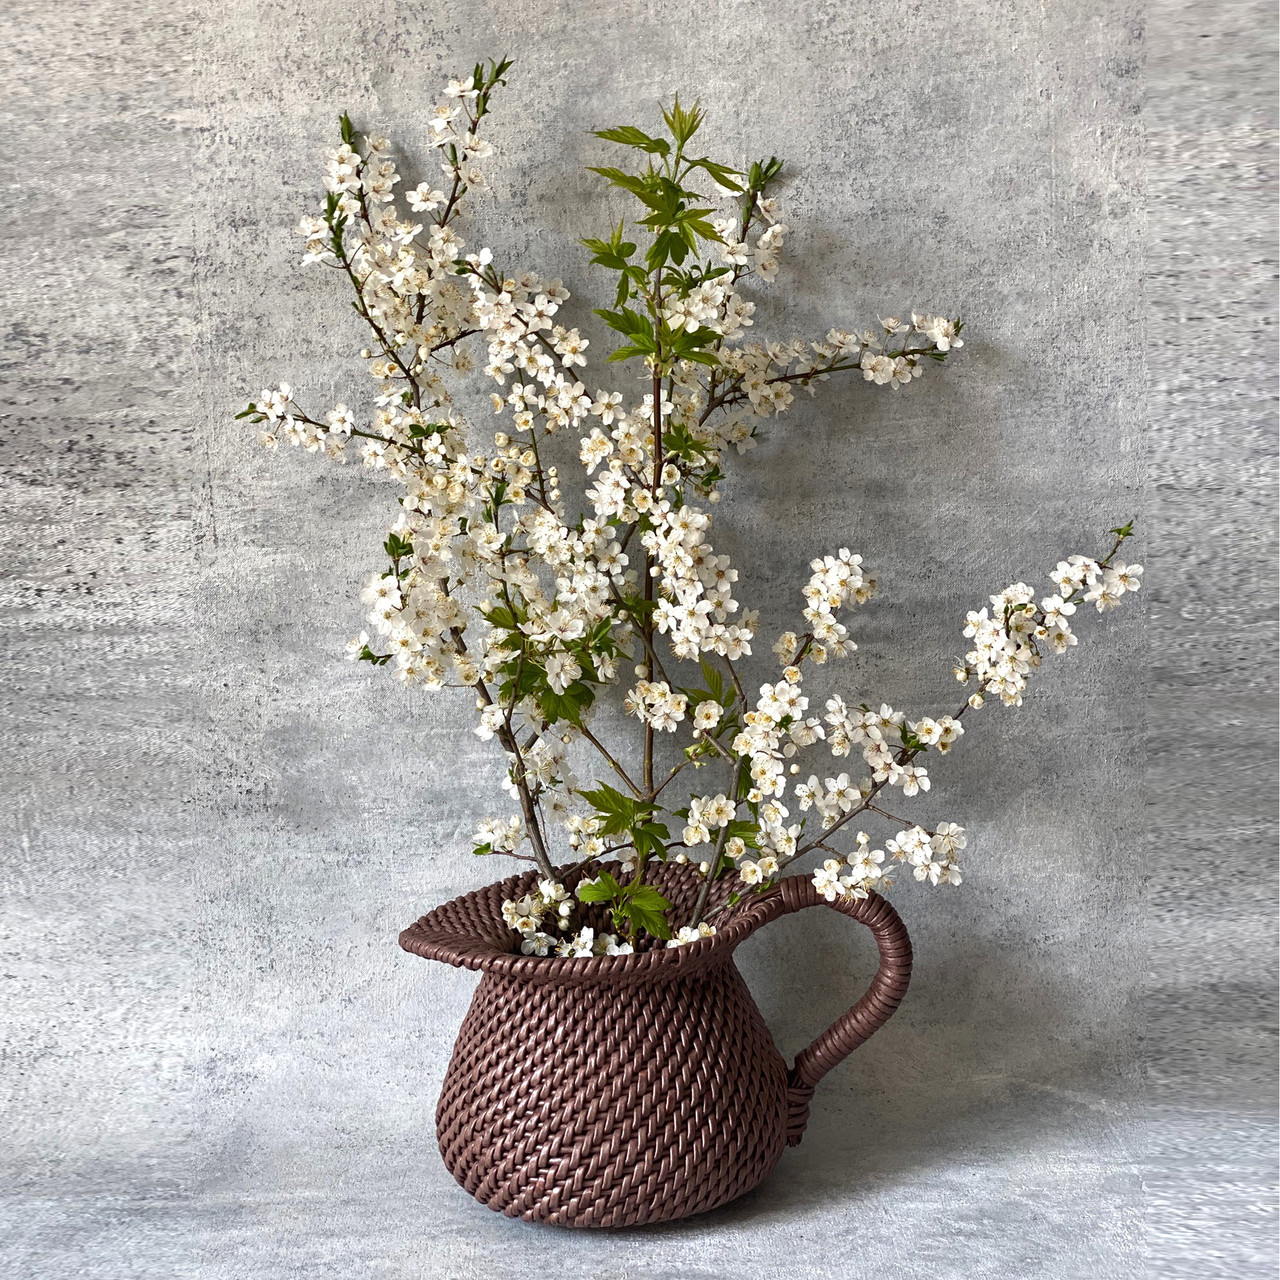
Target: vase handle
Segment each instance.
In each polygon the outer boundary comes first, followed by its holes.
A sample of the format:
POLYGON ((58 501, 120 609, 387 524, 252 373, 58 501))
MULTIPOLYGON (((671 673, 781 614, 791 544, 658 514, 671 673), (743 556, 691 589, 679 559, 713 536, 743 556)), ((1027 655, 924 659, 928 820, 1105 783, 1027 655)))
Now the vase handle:
POLYGON ((881 1027, 894 1014, 908 987, 912 963, 912 950, 907 932, 895 909, 874 891, 865 899, 828 901, 820 895, 808 877, 788 876, 778 882, 780 906, 774 918, 813 906, 827 906, 871 928, 879 950, 879 968, 867 992, 860 1000, 798 1055, 789 1073, 787 1145, 799 1145, 806 1127, 815 1086, 823 1076, 881 1027))

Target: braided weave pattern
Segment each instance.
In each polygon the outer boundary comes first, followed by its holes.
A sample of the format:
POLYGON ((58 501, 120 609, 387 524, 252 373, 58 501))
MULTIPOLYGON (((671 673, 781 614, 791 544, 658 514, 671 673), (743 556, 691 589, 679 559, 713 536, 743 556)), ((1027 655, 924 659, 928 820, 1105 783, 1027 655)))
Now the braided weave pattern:
MULTIPOLYGON (((720 913, 714 937, 671 950, 651 941, 631 957, 525 958, 501 917, 501 903, 533 886, 535 872, 460 897, 429 914, 401 935, 401 945, 412 953, 483 972, 450 1060, 437 1110, 438 1141, 446 1166, 478 1201, 509 1216, 574 1227, 623 1227, 681 1218, 717 1207, 754 1188, 772 1172, 786 1145, 800 1142, 816 1081, 888 1019, 905 992, 910 970, 910 945, 897 914, 876 894, 861 902, 825 904, 806 878, 784 878, 777 888, 720 913), (866 995, 787 1069, 732 958, 741 940, 772 919, 809 905, 830 905, 871 927, 881 950, 880 970, 866 995)), ((672 920, 688 919, 701 882, 693 868, 666 863, 649 875, 673 903, 672 920)), ((607 928, 601 907, 583 911, 586 924, 607 928)), ((712 888, 714 907, 734 888, 724 881, 712 888)), ((557 873, 570 888, 577 882, 578 868, 560 868, 557 873)))

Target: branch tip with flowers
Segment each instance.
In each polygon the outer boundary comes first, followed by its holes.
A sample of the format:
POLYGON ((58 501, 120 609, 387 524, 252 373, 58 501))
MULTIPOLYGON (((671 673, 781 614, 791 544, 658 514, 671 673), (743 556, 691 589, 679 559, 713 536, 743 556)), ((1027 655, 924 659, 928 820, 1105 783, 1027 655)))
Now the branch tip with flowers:
POLYGON ((753 448, 761 423, 841 373, 898 390, 963 347, 961 320, 914 313, 856 333, 832 328, 821 341, 749 342, 756 286, 774 280, 787 231, 774 191, 783 166, 774 156, 739 170, 695 152, 703 112, 674 100, 659 137, 629 125, 597 131, 634 163, 591 169, 638 204, 636 217, 582 243, 612 280, 613 305, 595 312, 620 339, 607 362, 641 362, 641 400, 582 382, 589 341, 558 318, 569 295, 560 280, 497 264, 487 247, 469 253, 456 228, 493 152, 480 127, 512 63, 502 58, 448 84, 427 125, 444 180, 418 184, 398 207, 399 173, 387 140, 340 119, 340 145, 327 156, 323 213, 302 218, 303 261, 344 276, 369 344, 360 351, 377 388, 367 413, 340 404, 314 417, 287 383, 265 391, 239 415, 259 424, 268 449, 283 441, 342 462, 352 457, 404 487, 384 548, 387 559, 363 589, 368 625, 347 647, 350 659, 390 668, 406 687, 473 690, 481 739, 497 741, 508 761, 504 786, 518 812, 481 821, 473 852, 536 865, 537 887, 503 909, 526 955, 607 955, 663 943, 674 947, 715 933, 714 917, 809 854, 828 854, 812 878, 826 898, 861 897, 892 882, 894 862, 931 884, 960 884, 964 829, 946 821, 931 829, 897 816, 896 787, 907 800, 931 788, 925 754, 946 754, 965 733, 964 718, 992 697, 1016 706, 1045 653, 1064 653, 1077 642, 1070 620, 1082 602, 1106 611, 1140 586, 1141 568, 1116 559, 1132 525, 1119 526, 1103 559, 1072 555, 1054 570, 1052 595, 1015 582, 966 620, 971 647, 955 674, 973 690, 953 713, 911 720, 891 707, 829 695, 823 716, 810 715, 806 679, 856 649, 841 612, 873 597, 877 581, 847 548, 813 561, 804 593, 804 632, 786 632, 772 648, 781 672, 750 698, 737 664, 752 657, 758 618, 735 599, 738 572, 708 539, 730 456, 753 448), (488 444, 470 441, 445 382, 479 366, 502 424, 488 444), (695 864, 704 880, 691 919, 680 921, 645 872, 656 859, 695 864), (635 744, 606 744, 592 726, 604 693, 621 685, 623 710, 641 723, 635 744), (552 439, 575 432, 584 476, 581 509, 567 508, 552 439), (820 746, 839 759, 859 747, 868 777, 802 775, 801 755, 820 746), (898 828, 880 849, 862 829, 843 852, 832 840, 865 814, 898 828), (557 843, 586 865, 573 894, 555 877, 557 843), (710 767, 723 782, 676 800, 680 775, 710 767), (615 932, 598 934, 581 924, 578 903, 603 903, 615 932), (583 785, 569 761, 594 757, 609 780, 583 785), (731 876, 738 888, 709 912, 712 884, 731 876))

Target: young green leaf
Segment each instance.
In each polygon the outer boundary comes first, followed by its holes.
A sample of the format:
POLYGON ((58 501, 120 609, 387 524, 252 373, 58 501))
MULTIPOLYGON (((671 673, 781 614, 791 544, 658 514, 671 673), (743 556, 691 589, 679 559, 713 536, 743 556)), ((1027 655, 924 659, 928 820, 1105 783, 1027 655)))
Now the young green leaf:
POLYGON ((691 167, 701 168, 711 176, 721 187, 739 193, 743 192, 743 188, 735 179, 743 175, 737 171, 704 157, 691 162, 691 167))
POLYGON ((594 882, 584 882, 579 885, 575 895, 583 902, 606 902, 611 901, 619 895, 620 887, 615 879, 607 872, 602 872, 594 882))
POLYGON ((666 841, 670 841, 670 832, 664 823, 646 822, 631 828, 630 832, 635 849, 643 857, 666 856, 666 841))
POLYGON ((704 114, 696 102, 691 109, 686 109, 681 106, 677 93, 671 109, 663 108, 663 116, 668 128, 680 149, 691 139, 698 130, 704 118, 704 114))
POLYGON ((588 171, 598 173, 613 185, 625 190, 636 196, 652 208, 661 208, 663 200, 656 190, 657 176, 642 176, 632 175, 614 167, 602 166, 588 166, 588 171))
POLYGON ((396 560, 408 557, 413 554, 413 545, 411 541, 392 532, 384 543, 384 551, 391 559, 396 560))
POLYGON ((620 126, 607 129, 594 131, 595 136, 653 154, 659 154, 665 158, 670 152, 669 144, 664 140, 653 138, 634 126, 620 126))
POLYGON ((702 658, 700 662, 700 668, 707 688, 716 702, 724 702, 724 675, 706 659, 702 658))
POLYGON ((618 909, 618 913, 629 919, 635 928, 643 930, 663 940, 669 939, 672 935, 665 913, 670 906, 669 902, 649 886, 642 886, 618 909))
POLYGON ((632 905, 648 910, 667 911, 672 904, 653 886, 641 884, 633 887, 629 895, 629 899, 632 905))

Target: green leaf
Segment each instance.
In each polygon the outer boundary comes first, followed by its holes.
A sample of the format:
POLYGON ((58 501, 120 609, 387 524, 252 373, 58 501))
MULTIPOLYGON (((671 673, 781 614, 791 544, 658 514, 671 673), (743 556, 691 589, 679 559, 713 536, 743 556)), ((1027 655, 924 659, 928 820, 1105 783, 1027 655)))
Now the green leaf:
POLYGON ((617 349, 607 357, 607 362, 618 362, 638 356, 644 357, 654 353, 655 348, 651 345, 636 345, 632 344, 617 349))
POLYGON ((671 903, 653 886, 640 884, 634 886, 629 893, 629 900, 632 906, 648 910, 666 911, 671 907, 671 903))
POLYGON ((646 620, 656 610, 657 602, 653 600, 646 600, 636 594, 622 597, 622 602, 626 610, 632 617, 643 625, 646 620))
POLYGON ((616 789, 606 784, 598 782, 594 791, 579 791, 579 795, 601 813, 615 813, 630 812, 634 806, 634 802, 616 789))
POLYGON ((753 162, 749 169, 748 178, 749 189, 753 192, 760 193, 782 173, 783 162, 774 156, 767 161, 753 162))
POLYGON ((604 166, 588 166, 588 171, 597 173, 606 179, 610 184, 630 192, 651 208, 657 209, 663 207, 663 198, 659 193, 656 177, 632 175, 614 167, 604 166))
MULTIPOLYGON (((580 726, 583 710, 593 702, 595 695, 589 686, 579 681, 575 681, 561 694, 557 694, 549 686, 537 692, 537 699, 544 716, 550 725, 563 721, 580 726)), ((526 668, 541 673, 537 668, 526 668)))
POLYGON ((579 791, 580 795, 594 808, 603 820, 599 828, 599 834, 606 835, 620 834, 628 830, 637 818, 636 802, 606 784, 598 783, 595 791, 579 791))
POLYGON ((593 264, 602 265, 617 271, 627 270, 627 260, 636 250, 635 243, 621 240, 622 224, 620 223, 608 242, 597 238, 584 238, 581 243, 592 250, 594 255, 592 259, 593 264))
MULTIPOLYGON (((716 212, 714 208, 702 207, 690 207, 677 210, 674 221, 687 224, 704 220, 707 216, 716 212)), ((708 226, 709 237, 719 241, 719 236, 708 226)))
POLYGON ((700 658, 700 667, 706 686, 714 699, 718 702, 724 702, 724 675, 706 659, 700 658))
POLYGON ((701 168, 711 176, 718 184, 726 189, 739 193, 743 192, 743 187, 733 179, 742 176, 739 172, 705 157, 691 162, 693 167, 701 168))
POLYGON ((575 895, 583 902, 604 902, 611 901, 618 896, 620 889, 618 882, 607 871, 603 871, 594 883, 583 883, 579 885, 575 895))
POLYGON ((635 341, 647 339, 651 342, 653 337, 652 324, 648 318, 629 308, 624 307, 619 310, 596 309, 594 313, 606 321, 609 327, 635 341))
POLYGON ((677 231, 664 230, 657 233, 652 244, 646 254, 646 264, 651 272, 663 267, 668 261, 674 262, 677 266, 684 261, 689 248, 683 236, 677 231))
POLYGON ((594 131, 595 136, 600 138, 644 151, 653 154, 659 154, 665 158, 670 152, 669 144, 664 140, 653 138, 634 126, 620 126, 607 129, 594 131))
POLYGON ((664 823, 646 822, 631 828, 630 832, 636 851, 643 857, 666 854, 666 842, 670 840, 670 832, 664 823))
POLYGON ((693 463, 701 461, 705 456, 709 446, 696 439, 686 426, 679 425, 664 430, 663 443, 664 449, 675 453, 687 461, 693 463))
POLYGON ((656 937, 666 940, 673 936, 664 911, 671 906, 661 895, 647 886, 640 886, 640 892, 636 893, 618 909, 618 913, 628 918, 637 929, 641 929, 656 937))
POLYGON ((517 630, 517 622, 510 609, 504 606, 498 606, 486 611, 481 611, 481 616, 493 626, 501 629, 512 630, 517 630))
POLYGON ((671 109, 663 108, 664 121, 681 149, 696 134, 704 118, 704 114, 696 102, 692 108, 686 110, 681 105, 677 94, 671 109))

